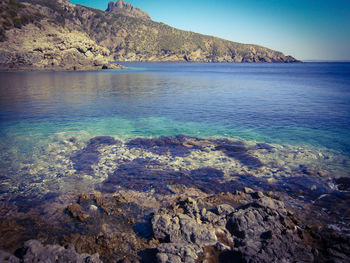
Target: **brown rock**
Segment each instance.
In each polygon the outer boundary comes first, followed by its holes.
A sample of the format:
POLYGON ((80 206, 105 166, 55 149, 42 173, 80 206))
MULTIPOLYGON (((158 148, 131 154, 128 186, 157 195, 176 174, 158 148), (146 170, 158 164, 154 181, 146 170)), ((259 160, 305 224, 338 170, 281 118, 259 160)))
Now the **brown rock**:
POLYGON ((90 216, 89 214, 84 211, 83 206, 82 208, 79 204, 75 203, 68 206, 67 209, 73 217, 78 219, 83 222, 89 218, 90 216))

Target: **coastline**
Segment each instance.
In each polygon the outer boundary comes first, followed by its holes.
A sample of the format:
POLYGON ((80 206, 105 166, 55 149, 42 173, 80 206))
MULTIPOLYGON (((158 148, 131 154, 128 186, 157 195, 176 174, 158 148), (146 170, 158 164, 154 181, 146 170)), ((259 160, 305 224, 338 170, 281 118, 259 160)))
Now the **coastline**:
MULTIPOLYGON (((1 247, 12 253, 23 246, 42 249, 42 256, 54 254, 50 248, 35 242, 23 244, 30 239, 38 239, 44 244, 59 244, 63 246, 72 242, 78 253, 99 254, 99 258, 106 262, 119 259, 130 260, 157 260, 161 262, 179 257, 186 262, 237 255, 243 262, 253 256, 251 248, 243 243, 255 242, 254 246, 267 248, 262 256, 271 257, 268 251, 278 252, 282 259, 292 256, 285 251, 295 251, 294 258, 308 255, 309 261, 334 258, 336 253, 344 253, 336 249, 331 252, 322 246, 323 242, 336 243, 334 236, 343 242, 342 246, 348 246, 348 237, 350 230, 346 229, 350 183, 346 178, 330 178, 334 175, 309 165, 291 168, 283 168, 287 163, 271 163, 270 156, 277 161, 275 153, 284 149, 264 143, 252 143, 223 139, 204 139, 180 135, 172 137, 138 138, 122 141, 110 136, 95 137, 85 142, 72 137, 62 138, 46 146, 41 158, 25 169, 28 179, 24 193, 19 185, 17 198, 1 197, 3 223, 1 229, 4 237, 12 236, 9 240, 2 239, 1 247), (246 230, 233 227, 235 220, 242 220, 251 213, 266 213, 270 215, 269 224, 254 218, 258 234, 243 236, 239 233, 246 230), (287 236, 281 236, 275 227, 282 215, 289 223, 278 228, 286 228, 287 236), (179 235, 171 230, 177 228, 177 221, 186 220, 181 225, 190 224, 179 235), (38 183, 36 174, 48 174, 43 183, 38 183), (185 257, 182 251, 183 247, 189 247, 191 256, 185 257), (35 225, 32 229, 22 228, 30 222, 35 225), (209 232, 199 231, 204 224, 209 232), (192 233, 197 239, 186 239, 192 233), (264 233, 269 233, 266 239, 259 236, 264 233), (282 249, 280 242, 287 242, 282 249), (288 243, 289 237, 295 241, 288 243), (297 249, 303 247, 302 253, 297 249)), ((6 192, 14 194, 17 190, 9 188, 6 192)), ((293 157, 286 152, 280 156, 293 157)), ((305 156, 313 159, 311 152, 305 156)), ((293 158, 301 160, 300 155, 293 158)), ((344 260, 350 256, 345 253, 344 260)), ((31 256, 23 254, 23 258, 31 256)), ((69 253, 62 248, 63 253, 69 253)))
MULTIPOLYGON (((131 69, 122 65, 122 63, 129 64, 141 64, 139 65, 146 64, 165 64, 169 63, 174 64, 253 64, 251 65, 258 64, 277 64, 306 63, 320 63, 318 62, 305 61, 285 62, 204 62, 182 61, 153 60, 147 61, 137 61, 139 60, 132 61, 124 60, 126 61, 116 61, 110 61, 106 64, 86 66, 81 67, 77 66, 71 65, 67 67, 54 66, 45 68, 39 67, 22 67, 16 68, 4 67, 0 67, 0 72, 31 72, 33 71, 44 72, 76 71, 97 71, 111 69, 131 69)), ((342 61, 338 63, 343 63, 342 61)))
POLYGON ((105 64, 96 66, 94 65, 81 67, 73 66, 74 65, 67 67, 50 67, 46 68, 34 67, 12 68, 0 68, 0 72, 62 72, 68 72, 73 71, 71 72, 82 71, 99 71, 103 70, 120 69, 124 69, 128 68, 117 63, 107 63, 109 64, 105 64))

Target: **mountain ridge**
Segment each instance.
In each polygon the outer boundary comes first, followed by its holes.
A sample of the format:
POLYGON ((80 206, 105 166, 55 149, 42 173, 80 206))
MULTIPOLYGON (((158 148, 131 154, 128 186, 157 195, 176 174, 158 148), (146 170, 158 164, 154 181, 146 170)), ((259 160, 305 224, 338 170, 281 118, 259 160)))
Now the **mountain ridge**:
POLYGON ((145 12, 138 8, 131 5, 132 4, 127 3, 122 0, 118 0, 117 2, 110 1, 106 10, 106 12, 110 12, 112 13, 124 15, 134 17, 136 18, 147 19, 151 20, 151 18, 148 13, 145 12))
POLYGON ((0 68, 4 69, 9 68, 13 69, 24 68, 53 69, 88 68, 88 64, 99 65, 92 68, 108 65, 108 61, 177 62, 298 62, 295 58, 273 50, 257 45, 237 43, 223 39, 174 28, 163 23, 153 21, 147 13, 121 0, 117 2, 110 2, 107 8, 109 12, 73 4, 66 0, 3 0, 0 6, 0 68), (39 32, 39 42, 47 48, 41 51, 35 43, 35 32, 39 32), (26 45, 23 50, 20 45, 21 38, 26 45), (86 48, 79 48, 79 42, 85 43, 86 48), (48 35, 55 35, 54 31, 58 32, 56 37, 49 37, 48 35), (62 41, 66 44, 61 45, 62 41))

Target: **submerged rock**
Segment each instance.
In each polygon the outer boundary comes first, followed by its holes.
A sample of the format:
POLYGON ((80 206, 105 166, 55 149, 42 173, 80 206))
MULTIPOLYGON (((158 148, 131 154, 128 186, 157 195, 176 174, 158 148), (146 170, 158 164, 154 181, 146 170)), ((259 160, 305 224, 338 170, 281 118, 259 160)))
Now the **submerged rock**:
POLYGON ((191 150, 201 150, 203 149, 200 145, 195 142, 200 142, 200 139, 180 135, 176 136, 170 137, 163 136, 158 138, 147 139, 149 138, 137 138, 132 140, 127 143, 127 146, 131 148, 141 148, 156 154, 163 155, 170 153, 170 155, 174 157, 176 156, 183 157, 188 156, 191 152, 191 150))
POLYGON ((224 174, 222 171, 211 167, 207 167, 191 170, 173 170, 154 160, 137 158, 129 162, 122 163, 103 183, 102 188, 102 192, 114 192, 118 186, 122 186, 128 189, 133 189, 139 191, 154 191, 159 194, 171 194, 172 191, 169 186, 179 184, 189 187, 194 187, 206 192, 214 193, 223 191, 224 190, 233 190, 235 184, 230 182, 226 183, 222 181, 224 174))
POLYGON ((70 212, 73 217, 78 219, 83 222, 83 221, 87 220, 90 216, 87 212, 84 211, 83 206, 82 208, 79 204, 75 203, 76 204, 72 204, 67 207, 68 212, 70 212))
POLYGON ((262 149, 267 151, 271 151, 275 148, 274 147, 266 143, 255 143, 257 144, 253 147, 256 149, 262 149))
POLYGON ((132 189, 139 191, 147 191, 154 190, 158 193, 164 194, 169 193, 167 186, 167 184, 171 184, 178 183, 181 179, 185 179, 184 182, 186 184, 191 184, 191 178, 185 178, 185 176, 182 172, 174 171, 155 166, 156 167, 151 167, 147 165, 141 160, 138 159, 119 166, 119 168, 104 181, 102 188, 103 192, 114 192, 117 186, 123 186, 127 188, 132 189))
POLYGON ((75 155, 71 157, 71 160, 77 172, 81 172, 86 173, 92 175, 94 175, 94 171, 92 167, 92 165, 93 165, 97 164, 100 156, 98 149, 100 146, 116 145, 121 143, 113 138, 114 137, 108 136, 99 136, 91 139, 90 140, 85 148, 77 152, 75 155))
POLYGON ((219 139, 214 141, 217 145, 215 149, 223 152, 229 157, 233 158, 239 161, 244 165, 248 166, 250 168, 259 168, 263 166, 262 162, 257 158, 253 156, 248 153, 248 149, 244 144, 243 142, 237 141, 233 141, 226 139, 219 139))
POLYGON ((346 177, 343 177, 335 179, 335 181, 339 190, 344 191, 350 191, 350 178, 346 177))

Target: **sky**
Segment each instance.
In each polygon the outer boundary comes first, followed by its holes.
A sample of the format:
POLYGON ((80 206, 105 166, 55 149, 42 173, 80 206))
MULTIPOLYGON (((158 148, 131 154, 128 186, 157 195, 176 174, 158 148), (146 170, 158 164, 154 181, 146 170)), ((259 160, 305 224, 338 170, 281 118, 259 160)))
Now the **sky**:
MULTIPOLYGON (((165 23, 176 28, 219 37, 236 42, 261 45, 273 49, 302 60, 333 60, 350 61, 350 0, 191 0, 126 0, 124 1, 147 12, 154 21, 165 23)), ((103 10, 107 8, 109 0, 69 0, 73 3, 79 4, 103 10)))

